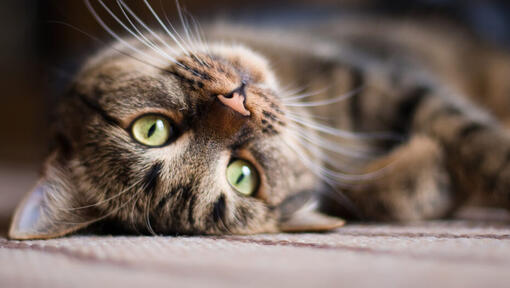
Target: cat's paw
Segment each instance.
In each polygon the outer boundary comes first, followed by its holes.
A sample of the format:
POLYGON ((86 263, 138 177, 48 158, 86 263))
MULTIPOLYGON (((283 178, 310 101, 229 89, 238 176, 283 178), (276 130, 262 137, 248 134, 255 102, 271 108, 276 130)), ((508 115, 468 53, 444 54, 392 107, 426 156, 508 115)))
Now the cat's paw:
POLYGON ((427 136, 414 136, 406 143, 397 148, 389 154, 371 163, 370 170, 386 167, 387 172, 381 176, 365 183, 347 192, 366 217, 377 220, 410 221, 442 217, 449 213, 453 207, 454 202, 450 177, 445 165, 445 155, 439 144, 427 136))

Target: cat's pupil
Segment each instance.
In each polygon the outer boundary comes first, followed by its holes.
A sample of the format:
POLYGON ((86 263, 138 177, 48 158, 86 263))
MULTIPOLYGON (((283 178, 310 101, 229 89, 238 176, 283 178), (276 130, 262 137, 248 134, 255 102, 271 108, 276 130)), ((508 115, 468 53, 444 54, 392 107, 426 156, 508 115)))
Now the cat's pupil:
POLYGON ((236 184, 238 184, 243 180, 245 176, 244 173, 241 173, 237 179, 236 182, 236 184))
POLYGON ((244 176, 249 176, 251 173, 250 167, 244 166, 241 168, 241 172, 239 176, 236 181, 236 185, 240 183, 246 177, 244 176))
POLYGON ((156 129, 156 123, 153 123, 149 129, 147 134, 147 138, 150 138, 154 133, 156 129))

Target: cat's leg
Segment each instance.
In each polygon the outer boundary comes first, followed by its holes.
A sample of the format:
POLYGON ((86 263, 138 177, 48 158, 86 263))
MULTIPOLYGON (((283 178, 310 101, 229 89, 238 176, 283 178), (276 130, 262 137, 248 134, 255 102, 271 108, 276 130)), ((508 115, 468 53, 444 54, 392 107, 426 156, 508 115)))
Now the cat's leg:
POLYGON ((455 182, 456 189, 465 193, 472 199, 482 204, 510 208, 510 132, 501 124, 488 116, 478 115, 480 111, 468 105, 457 105, 439 95, 432 94, 423 100, 413 119, 414 130, 422 131, 437 140, 443 148, 447 156, 447 167, 455 182))
POLYGON ((408 221, 444 217, 452 211, 462 202, 459 198, 463 196, 454 192, 449 174, 446 168, 446 155, 440 144, 432 138, 423 134, 416 134, 407 141, 394 149, 390 153, 367 164, 362 172, 383 171, 380 175, 353 185, 349 188, 327 193, 344 193, 350 203, 345 203, 339 207, 330 201, 335 197, 324 197, 323 207, 326 211, 343 216, 353 216, 364 219, 373 220, 387 220, 408 221))
POLYGON ((361 216, 379 220, 405 220, 441 217, 446 215, 455 208, 469 200, 476 200, 479 204, 510 208, 510 133, 506 128, 487 112, 469 102, 461 96, 452 94, 439 86, 420 84, 413 85, 413 80, 407 79, 403 85, 395 85, 389 81, 374 82, 367 72, 366 81, 378 89, 367 89, 352 99, 351 111, 355 111, 352 121, 364 131, 391 131, 408 136, 409 140, 393 148, 389 154, 369 164, 366 171, 373 171, 372 167, 393 161, 393 170, 378 179, 368 181, 362 185, 356 185, 344 192, 361 212, 361 216))
MULTIPOLYGON (((402 93, 402 97, 395 96, 390 102, 386 97, 386 105, 391 105, 393 113, 380 114, 378 110, 371 109, 374 105, 361 106, 360 111, 364 120, 377 119, 380 123, 383 118, 385 123, 389 123, 388 127, 396 127, 396 131, 418 136, 412 136, 408 142, 394 148, 393 152, 377 161, 394 161, 395 170, 382 178, 367 184, 365 188, 356 188, 345 192, 369 218, 402 220, 427 218, 443 216, 466 200, 474 200, 485 205, 494 205, 510 208, 510 133, 499 123, 483 111, 455 96, 445 94, 443 90, 432 87, 417 87, 418 93, 402 93)), ((364 95, 366 102, 377 100, 370 95, 364 95)))

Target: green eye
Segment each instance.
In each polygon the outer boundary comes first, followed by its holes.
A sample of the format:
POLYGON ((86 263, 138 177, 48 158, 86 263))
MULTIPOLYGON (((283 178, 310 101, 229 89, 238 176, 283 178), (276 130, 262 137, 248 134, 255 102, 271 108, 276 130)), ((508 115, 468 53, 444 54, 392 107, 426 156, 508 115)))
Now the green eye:
POLYGON ((132 137, 142 144, 155 147, 165 144, 170 137, 172 132, 172 128, 168 120, 164 116, 158 115, 147 115, 139 118, 133 123, 132 128, 132 137))
POLYGON ((231 162, 227 167, 226 175, 228 183, 232 186, 240 193, 244 195, 249 196, 253 194, 257 188, 259 184, 259 176, 254 166, 248 162, 243 160, 238 159, 231 162))

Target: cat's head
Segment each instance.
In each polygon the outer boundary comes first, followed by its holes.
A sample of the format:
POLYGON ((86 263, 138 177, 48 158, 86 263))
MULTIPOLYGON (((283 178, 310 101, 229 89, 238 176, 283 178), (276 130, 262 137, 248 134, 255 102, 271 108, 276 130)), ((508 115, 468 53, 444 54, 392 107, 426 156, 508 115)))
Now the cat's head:
MULTIPOLYGON (((46 238, 64 235, 95 223, 106 221, 127 230, 143 233, 172 234, 243 234, 284 231, 321 230, 339 226, 343 221, 301 210, 321 183, 319 179, 309 170, 293 147, 295 140, 291 136, 285 109, 279 98, 280 88, 265 58, 242 46, 212 45, 200 52, 176 55, 173 61, 153 63, 150 59, 162 59, 157 51, 139 46, 136 54, 119 44, 103 51, 91 59, 77 76, 70 90, 59 105, 55 126, 56 148, 47 160, 40 181, 18 208, 10 230, 10 237, 19 239, 46 238)), ((167 55, 172 51, 160 51, 167 55)))

